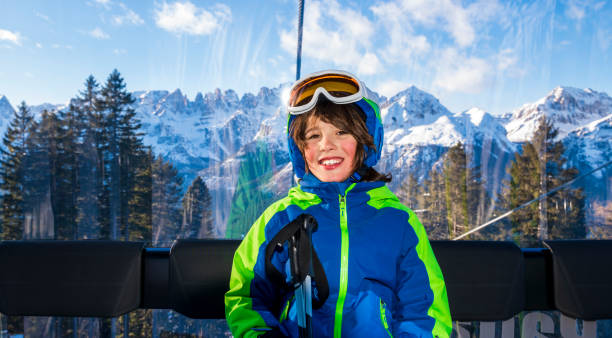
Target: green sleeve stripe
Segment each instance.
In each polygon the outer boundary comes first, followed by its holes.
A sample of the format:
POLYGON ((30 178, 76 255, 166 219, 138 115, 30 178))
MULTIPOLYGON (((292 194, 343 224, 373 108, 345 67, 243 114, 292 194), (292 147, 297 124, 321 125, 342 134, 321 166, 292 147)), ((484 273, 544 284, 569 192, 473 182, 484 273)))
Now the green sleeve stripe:
POLYGON ((390 331, 389 328, 387 321, 386 314, 385 306, 382 300, 382 298, 379 302, 380 310, 380 318, 383 325, 383 326, 390 337, 393 338, 393 336, 390 331))
POLYGON ((419 258, 424 262, 434 296, 434 300, 428 311, 428 315, 435 319, 435 324, 431 334, 435 337, 446 337, 450 336, 452 329, 452 323, 448 301, 447 293, 442 273, 427 237, 425 229, 418 219, 416 215, 412 210, 408 210, 410 216, 409 221, 419 240, 416 248, 419 258))
POLYGON ((265 227, 275 214, 283 211, 293 204, 304 209, 322 202, 318 196, 303 191, 297 187, 293 187, 288 196, 272 204, 255 222, 243 240, 235 253, 230 280, 229 290, 225 295, 225 307, 227 320, 233 334, 238 337, 262 334, 266 332, 250 330, 254 328, 264 328, 268 326, 259 313, 253 309, 250 291, 251 282, 254 278, 254 268, 257 260, 260 247, 265 243, 265 227))
POLYGON ((417 254, 420 260, 424 263, 426 270, 434 296, 434 300, 427 313, 430 317, 434 318, 435 322, 432 332, 432 336, 446 337, 450 336, 452 329, 452 323, 447 294, 442 272, 436 259, 428 239, 425 229, 418 219, 415 213, 407 207, 403 205, 395 195, 386 186, 373 189, 368 192, 371 198, 368 204, 377 209, 381 209, 386 207, 390 207, 405 211, 409 214, 409 223, 417 235, 418 241, 416 248, 417 254))

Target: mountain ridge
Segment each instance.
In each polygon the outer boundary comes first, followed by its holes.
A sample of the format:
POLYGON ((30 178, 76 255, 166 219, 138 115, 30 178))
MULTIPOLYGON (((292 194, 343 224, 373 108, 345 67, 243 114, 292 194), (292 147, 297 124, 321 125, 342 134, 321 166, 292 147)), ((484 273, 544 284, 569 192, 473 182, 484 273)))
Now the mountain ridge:
MULTIPOLYGON (((421 180, 427 176, 432 167, 439 167, 445 151, 458 142, 462 142, 473 164, 479 167, 492 197, 501 191, 502 180, 508 176, 505 170, 521 143, 530 139, 541 116, 546 114, 561 130, 559 138, 564 142, 569 165, 574 165, 582 172, 593 169, 612 153, 611 130, 612 100, 606 93, 593 90, 568 87, 557 87, 537 101, 524 104, 509 115, 499 117, 477 107, 461 112, 451 112, 434 96, 412 85, 388 99, 368 89, 368 97, 379 99, 385 132, 382 160, 377 167, 380 171, 392 173, 395 179, 388 185, 396 192, 410 172, 421 180)), ((172 90, 134 91, 136 117, 141 120, 145 143, 174 164, 186 178, 186 186, 197 175, 203 176, 211 191, 216 208, 217 225, 222 233, 229 203, 233 194, 242 158, 258 143, 265 143, 275 161, 278 172, 273 177, 274 184, 266 184, 264 189, 271 189, 279 196, 285 193, 291 184, 290 166, 286 140, 286 115, 281 96, 290 84, 282 84, 274 88, 262 87, 256 94, 246 93, 240 97, 232 90, 198 93, 192 102, 178 89, 172 90)), ((12 107, 6 97, 0 96, 1 117, 12 107)), ((608 199, 609 190, 587 191, 598 198, 608 199)), ((32 111, 41 111, 43 106, 35 106, 32 111)), ((0 126, 5 132, 6 123, 0 126)))

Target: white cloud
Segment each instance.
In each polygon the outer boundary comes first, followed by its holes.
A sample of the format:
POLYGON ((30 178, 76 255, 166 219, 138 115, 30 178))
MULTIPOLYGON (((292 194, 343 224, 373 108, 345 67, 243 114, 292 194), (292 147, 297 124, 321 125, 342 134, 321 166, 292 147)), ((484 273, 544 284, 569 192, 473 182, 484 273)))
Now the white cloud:
POLYGON ((181 3, 177 2, 170 4, 164 2, 161 7, 155 10, 155 21, 158 27, 174 33, 184 33, 194 35, 206 35, 210 34, 220 27, 226 22, 231 21, 231 11, 229 7, 222 4, 218 4, 214 6, 209 10, 197 7, 189 1, 181 3))
POLYGON ((427 28, 431 28, 436 29, 441 28, 445 31, 450 34, 457 44, 462 47, 466 47, 472 44, 476 38, 475 34, 475 30, 472 24, 471 12, 466 8, 450 0, 435 0, 405 1, 398 0, 378 5, 372 7, 372 11, 382 19, 389 16, 394 23, 402 25, 408 25, 403 30, 414 36, 413 25, 421 25, 427 28))
POLYGON ((368 52, 364 55, 359 63, 357 71, 361 74, 368 75, 376 74, 382 70, 382 65, 380 61, 376 55, 368 52))
POLYGON ((64 48, 70 50, 74 49, 72 45, 63 45, 55 43, 51 45, 51 48, 55 49, 64 48))
POLYGON ((17 32, 12 32, 8 30, 0 29, 0 41, 7 41, 19 46, 21 46, 21 37, 19 33, 17 32))
POLYGON ((97 39, 108 39, 111 37, 106 33, 101 29, 102 28, 97 27, 96 28, 89 32, 88 34, 93 37, 97 39))
POLYGON ((491 82, 494 73, 489 63, 485 59, 474 57, 468 57, 463 55, 453 48, 449 48, 444 51, 439 59, 431 64, 438 64, 437 72, 433 82, 433 86, 451 92, 457 92, 477 94, 487 87, 491 82))
POLYGON ((118 4, 124 12, 120 15, 116 15, 112 17, 112 22, 116 25, 130 24, 135 25, 140 25, 144 24, 144 21, 139 15, 122 3, 118 4))
POLYGON ((389 98, 393 96, 401 91, 406 89, 410 87, 410 83, 404 81, 390 80, 386 80, 379 85, 375 87, 375 91, 384 96, 389 98))
POLYGON ((101 5, 107 9, 109 9, 112 3, 110 0, 95 0, 96 3, 101 5))
POLYGON ((35 12, 35 15, 40 18, 49 23, 53 23, 52 22, 48 16, 43 14, 39 12, 35 12))
POLYGON ((426 36, 422 35, 416 34, 411 24, 407 14, 403 12, 400 4, 394 2, 390 2, 371 7, 371 9, 385 30, 381 36, 387 36, 389 40, 383 50, 382 56, 387 62, 404 64, 409 63, 416 57, 426 54, 432 48, 426 36))
MULTIPOLYGON (((372 51, 372 40, 374 33, 373 23, 358 11, 348 7, 342 7, 336 0, 328 1, 310 1, 305 8, 303 44, 302 49, 303 56, 336 66, 347 68, 357 68, 358 73, 369 74, 380 71, 382 65, 379 59, 372 51)), ((297 47, 297 31, 293 29, 289 31, 284 30, 280 32, 281 48, 294 55, 297 47)))
POLYGON ((584 1, 575 1, 571 0, 573 1, 568 1, 567 6, 565 13, 568 18, 580 21, 585 17, 587 3, 584 1))
POLYGON ((585 0, 568 0, 566 3, 566 7, 565 14, 568 18, 574 20, 578 22, 578 29, 580 29, 580 24, 583 19, 591 13, 599 11, 605 4, 605 1, 585 0))
POLYGON ((519 59, 515 50, 507 48, 500 51, 496 56, 497 60, 497 71, 501 74, 505 74, 513 78, 520 78, 526 75, 526 71, 521 67, 519 63, 519 59))
POLYGON ((518 59, 515 53, 512 49, 503 49, 498 55, 498 62, 497 69, 501 71, 503 71, 515 65, 516 65, 518 59))
POLYGON ((36 42, 35 44, 37 48, 42 49, 43 47, 43 46, 40 42, 36 42))
POLYGON ((602 28, 598 28, 596 32, 596 38, 600 48, 604 51, 605 51, 609 48, 612 43, 612 31, 610 30, 604 29, 602 28))
POLYGON ((506 25, 512 22, 508 19, 511 15, 510 10, 497 1, 485 0, 478 0, 467 7, 466 9, 472 24, 477 26, 480 24, 491 22, 496 22, 497 24, 506 25))
POLYGON ((114 49, 113 52, 115 55, 123 55, 127 53, 127 50, 123 49, 114 49))
POLYGON ((390 41, 386 46, 383 54, 388 61, 409 64, 419 57, 428 56, 432 49, 438 49, 450 43, 445 40, 450 40, 457 48, 467 48, 475 46, 481 39, 486 38, 486 25, 493 23, 505 25, 509 24, 507 17, 507 9, 496 0, 478 0, 465 7, 461 2, 449 0, 417 0, 413 1, 401 0, 393 0, 388 2, 376 4, 370 8, 377 18, 379 24, 387 30, 378 36, 387 37, 390 41))

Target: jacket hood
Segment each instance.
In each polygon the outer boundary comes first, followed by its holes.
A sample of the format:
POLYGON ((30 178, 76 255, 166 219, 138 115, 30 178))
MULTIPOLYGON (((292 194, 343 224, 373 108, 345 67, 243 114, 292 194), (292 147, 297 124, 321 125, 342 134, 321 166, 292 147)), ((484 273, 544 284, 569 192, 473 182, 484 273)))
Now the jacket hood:
MULTIPOLYGON (((366 125, 368 132, 373 138, 373 142, 376 148, 376 150, 364 145, 366 156, 363 163, 365 167, 372 167, 377 164, 380 159, 381 155, 384 134, 382 122, 378 105, 374 102, 364 97, 359 101, 351 104, 355 105, 364 112, 366 119, 366 125)), ((305 161, 302 156, 297 145, 290 136, 289 132, 291 124, 296 117, 296 115, 288 114, 287 132, 289 153, 294 168, 294 172, 298 179, 302 179, 305 174, 305 161)))

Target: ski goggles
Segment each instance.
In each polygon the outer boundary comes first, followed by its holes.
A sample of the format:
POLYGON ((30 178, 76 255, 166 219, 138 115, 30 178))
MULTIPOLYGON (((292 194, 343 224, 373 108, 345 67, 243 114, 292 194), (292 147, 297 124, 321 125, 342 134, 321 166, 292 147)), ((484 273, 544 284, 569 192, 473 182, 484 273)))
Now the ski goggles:
POLYGON ((327 70, 308 75, 308 76, 299 80, 292 86, 289 97, 288 106, 288 112, 293 115, 298 115, 310 111, 316 104, 321 95, 332 102, 338 104, 347 104, 359 101, 365 96, 365 89, 359 80, 351 74, 346 72, 334 70, 327 70))

